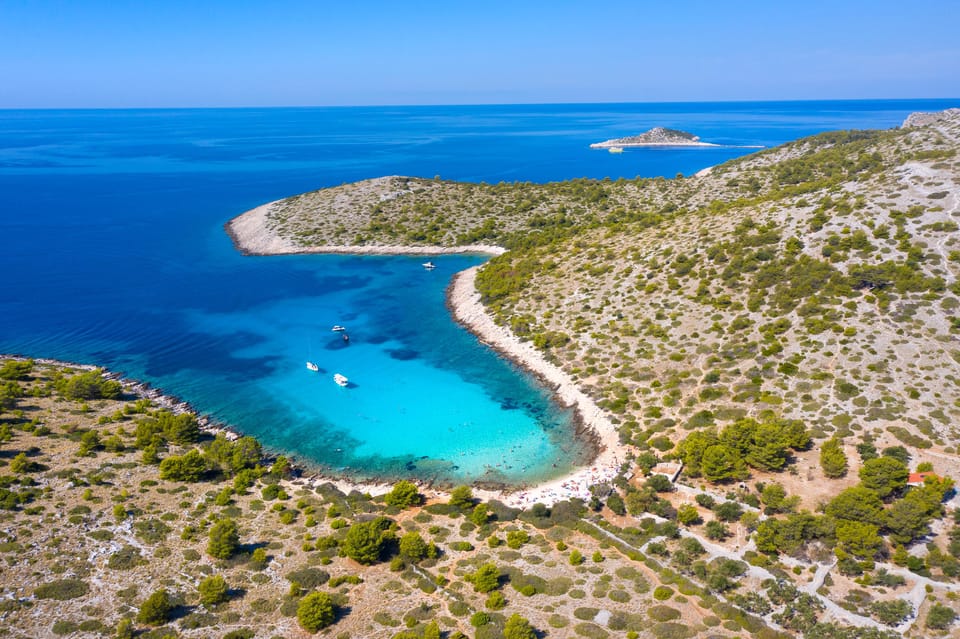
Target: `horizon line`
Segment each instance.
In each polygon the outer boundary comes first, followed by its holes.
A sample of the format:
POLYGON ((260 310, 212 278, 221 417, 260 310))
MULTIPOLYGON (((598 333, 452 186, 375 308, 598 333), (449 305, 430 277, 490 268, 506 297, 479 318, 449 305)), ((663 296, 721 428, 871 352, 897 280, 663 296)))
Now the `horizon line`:
POLYGON ((37 107, 22 106, 0 107, 0 112, 7 111, 106 111, 137 110, 221 110, 234 109, 241 110, 264 109, 340 109, 363 108, 419 108, 442 107, 486 107, 509 106, 587 106, 645 104, 769 104, 831 102, 865 102, 872 101, 895 102, 932 101, 945 101, 956 100, 960 107, 960 96, 940 97, 885 98, 881 97, 855 98, 825 98, 769 99, 754 100, 744 99, 707 100, 661 100, 639 101, 602 101, 520 102, 443 103, 387 104, 287 105, 178 106, 59 106, 37 107))

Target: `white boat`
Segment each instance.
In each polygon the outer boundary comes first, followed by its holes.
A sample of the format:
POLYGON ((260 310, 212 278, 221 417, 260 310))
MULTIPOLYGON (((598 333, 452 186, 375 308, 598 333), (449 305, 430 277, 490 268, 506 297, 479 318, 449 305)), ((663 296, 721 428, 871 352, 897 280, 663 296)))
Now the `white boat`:
POLYGON ((613 146, 608 148, 609 153, 617 154, 625 152, 624 151, 623 147, 613 146))
POLYGON ((423 267, 428 270, 432 270, 432 269, 436 268, 436 265, 431 262, 433 261, 429 261, 422 264, 423 267))
POLYGON ((341 332, 346 330, 347 329, 343 326, 339 325, 334 325, 331 330, 335 332, 341 332))
POLYGON ((333 377, 336 384, 342 387, 346 387, 349 382, 348 378, 341 374, 335 373, 333 377))
POLYGON ((311 371, 315 372, 319 372, 319 368, 317 364, 313 363, 314 362, 307 361, 306 364, 306 368, 311 371))

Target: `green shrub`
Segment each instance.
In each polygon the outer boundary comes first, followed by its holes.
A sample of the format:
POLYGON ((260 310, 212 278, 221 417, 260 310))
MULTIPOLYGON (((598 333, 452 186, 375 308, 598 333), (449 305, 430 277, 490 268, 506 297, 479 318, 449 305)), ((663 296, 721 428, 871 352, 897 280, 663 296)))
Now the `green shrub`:
POLYGON ((386 517, 379 517, 366 522, 358 522, 351 525, 341 545, 342 552, 347 556, 363 564, 371 564, 378 561, 385 545, 394 539, 394 522, 386 517))
POLYGON ((500 571, 495 564, 489 562, 480 566, 477 570, 470 578, 476 591, 482 593, 486 593, 499 588, 500 571))
POLYGON ((134 528, 136 537, 148 544, 157 544, 163 542, 171 531, 171 528, 159 519, 153 518, 139 520, 134 524, 134 528))
POLYGON ((556 614, 551 614, 548 620, 548 625, 553 628, 557 628, 558 629, 566 627, 569 623, 566 617, 556 614))
POLYGON ((384 496, 384 502, 389 506, 394 506, 402 509, 412 506, 423 504, 423 497, 419 492, 415 484, 405 480, 401 480, 394 485, 391 491, 384 496))
POLYGON ((648 609, 647 614, 653 619, 660 622, 672 621, 681 617, 680 611, 665 605, 656 605, 648 609))
POLYGON ((527 532, 521 529, 519 530, 509 531, 506 536, 508 548, 517 549, 529 541, 529 536, 527 532))
POLYGON ((297 606, 296 613, 297 620, 301 627, 311 633, 315 633, 333 623, 335 619, 334 604, 329 594, 322 592, 313 592, 301 599, 297 606))
POLYGON ((170 614, 173 608, 173 604, 168 593, 164 588, 151 594, 141 606, 136 618, 138 622, 149 625, 161 625, 169 621, 170 614))
POLYGON ((205 578, 198 584, 198 590, 200 597, 200 602, 205 606, 214 606, 228 600, 228 586, 222 575, 214 575, 205 578))
POLYGON ((78 631, 79 627, 77 623, 69 620, 57 620, 51 628, 51 632, 55 635, 60 636, 68 635, 78 631))
POLYGON ((657 623, 652 629, 652 633, 656 639, 686 639, 693 636, 693 630, 684 624, 675 622, 657 623))
POLYGON ((486 607, 491 610, 501 610, 506 606, 507 600, 501 591, 492 591, 485 602, 486 607))
POLYGON ((577 635, 585 637, 589 639, 604 639, 610 636, 608 632, 599 626, 593 623, 583 622, 574 626, 574 630, 577 635))
POLYGON ((46 583, 39 586, 35 589, 34 594, 38 599, 50 599, 64 601, 84 596, 89 592, 89 586, 85 581, 78 579, 64 579, 46 583))
POLYGON ((890 626, 894 626, 906 620, 914 612, 909 602, 902 600, 891 600, 889 601, 878 601, 871 604, 870 609, 871 614, 882 623, 890 626))
POLYGON ((222 519, 212 526, 209 533, 209 539, 207 549, 208 554, 213 557, 219 559, 229 559, 236 551, 239 545, 239 531, 236 522, 232 519, 222 519))
POLYGON ((313 590, 327 582, 330 578, 328 573, 320 569, 313 567, 303 567, 287 573, 286 579, 292 583, 298 583, 303 588, 307 590, 313 590))
POLYGON ((377 611, 373 616, 374 621, 379 624, 384 626, 391 627, 396 627, 400 625, 399 621, 390 616, 390 614, 384 611, 377 611))
POLYGON ((482 611, 476 611, 470 618, 470 623, 473 627, 478 628, 487 624, 490 622, 490 618, 488 614, 482 611))
POLYGON ((334 588, 344 583, 348 583, 352 585, 357 585, 364 582, 360 576, 354 575, 342 575, 331 578, 327 587, 334 588))
POLYGON ((96 369, 72 376, 58 379, 55 383, 56 389, 69 399, 80 400, 103 399, 115 399, 121 396, 122 389, 121 384, 114 380, 109 380, 104 377, 102 369, 96 369))
POLYGON ((144 563, 143 559, 138 548, 127 545, 109 556, 107 564, 108 568, 115 570, 126 570, 144 563))
POLYGON ((581 620, 588 621, 592 621, 596 617, 599 612, 599 608, 587 607, 579 607, 574 610, 574 617, 581 620))
POLYGON ((945 630, 953 623, 958 614, 951 608, 943 605, 936 601, 930 608, 925 621, 925 625, 929 628, 940 630, 945 630))
POLYGON ((659 601, 665 601, 669 599, 674 593, 673 589, 667 586, 659 586, 654 589, 653 594, 654 598, 659 601))

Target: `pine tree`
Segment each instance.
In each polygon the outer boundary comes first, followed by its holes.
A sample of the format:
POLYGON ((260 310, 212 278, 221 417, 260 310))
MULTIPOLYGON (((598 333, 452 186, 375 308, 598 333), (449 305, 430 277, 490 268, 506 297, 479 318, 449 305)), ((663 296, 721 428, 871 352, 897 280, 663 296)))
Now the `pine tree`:
POLYGON ((840 445, 840 440, 835 437, 825 441, 821 447, 820 456, 820 464, 826 476, 830 478, 840 478, 846 475, 848 468, 848 460, 840 445))
POLYGON ((210 530, 207 551, 213 557, 219 559, 229 559, 236 550, 239 544, 239 533, 237 523, 233 520, 228 518, 218 521, 210 530))
POLYGON ((304 597, 299 603, 297 609, 297 619, 301 626, 310 633, 315 633, 333 623, 335 619, 335 615, 333 603, 329 594, 322 592, 314 592, 304 597))
POLYGON ((141 623, 152 625, 161 625, 169 621, 169 617, 173 607, 169 595, 165 589, 161 589, 151 594, 141 606, 136 620, 141 623))
POLYGON ((224 578, 220 575, 213 575, 202 580, 198 586, 201 603, 205 606, 213 606, 228 600, 228 587, 224 578))
POLYGON ((513 614, 507 621, 505 625, 503 634, 505 639, 536 639, 536 631, 533 629, 528 620, 517 614, 513 614))

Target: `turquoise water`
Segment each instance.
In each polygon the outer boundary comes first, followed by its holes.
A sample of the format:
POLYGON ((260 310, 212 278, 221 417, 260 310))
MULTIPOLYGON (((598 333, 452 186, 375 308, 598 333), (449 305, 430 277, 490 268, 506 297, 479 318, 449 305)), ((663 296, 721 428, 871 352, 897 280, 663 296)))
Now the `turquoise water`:
POLYGON ((436 256, 436 271, 424 271, 421 258, 328 256, 241 257, 221 229, 226 220, 261 203, 316 188, 379 175, 400 174, 480 181, 621 177, 686 174, 747 152, 743 149, 629 149, 621 156, 587 148, 590 142, 631 134, 659 125, 692 131, 715 143, 771 145, 825 129, 894 127, 911 111, 946 108, 952 101, 855 102, 195 110, 62 111, 0 111, 0 352, 96 363, 150 382, 269 446, 337 473, 358 477, 413 477, 453 482, 487 480, 518 484, 556 475, 584 461, 582 447, 572 438, 572 414, 553 405, 548 392, 453 323, 444 307, 444 291, 453 272, 481 262, 478 256, 436 256), (352 338, 347 346, 329 327, 343 323, 352 338), (342 389, 331 381, 334 371, 347 375, 353 385, 342 389), (305 361, 315 361, 325 372, 308 372, 305 361))

